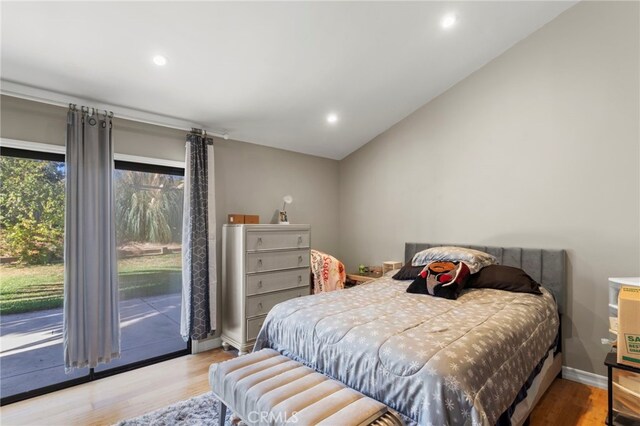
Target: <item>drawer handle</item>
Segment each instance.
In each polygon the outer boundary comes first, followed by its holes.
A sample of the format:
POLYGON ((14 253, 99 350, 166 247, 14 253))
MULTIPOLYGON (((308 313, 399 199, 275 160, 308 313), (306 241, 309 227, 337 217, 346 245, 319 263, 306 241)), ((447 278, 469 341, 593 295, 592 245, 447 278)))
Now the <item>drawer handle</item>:
POLYGON ((302 279, 302 277, 300 274, 298 277, 298 283, 301 283, 302 279))
POLYGON ((302 237, 300 234, 298 237, 298 244, 301 244, 302 242, 302 237))
POLYGON ((257 284, 257 285, 260 289, 263 285, 262 280, 260 280, 257 284))
POLYGON ((261 267, 263 263, 262 260, 263 259, 258 259, 258 266, 259 266, 261 267))
POLYGON ((260 236, 257 241, 258 246, 259 245, 262 245, 262 239, 260 236))
POLYGON ((302 256, 298 256, 298 263, 301 263, 303 259, 302 256))
POLYGON ((259 302, 258 305, 258 309, 261 310, 263 309, 263 306, 261 302, 259 302))

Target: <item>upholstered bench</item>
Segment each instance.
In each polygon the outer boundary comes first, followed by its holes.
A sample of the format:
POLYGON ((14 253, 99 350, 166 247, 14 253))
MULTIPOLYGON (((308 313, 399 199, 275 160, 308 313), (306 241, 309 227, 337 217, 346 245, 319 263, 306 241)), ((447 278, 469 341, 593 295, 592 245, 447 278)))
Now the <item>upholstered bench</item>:
POLYGON ((227 406, 248 425, 282 424, 309 425, 338 425, 342 426, 355 425, 402 425, 401 419, 384 405, 317 372, 270 349, 265 349, 227 361, 211 365, 209 371, 209 381, 213 392, 219 400, 220 426, 224 425, 227 406))

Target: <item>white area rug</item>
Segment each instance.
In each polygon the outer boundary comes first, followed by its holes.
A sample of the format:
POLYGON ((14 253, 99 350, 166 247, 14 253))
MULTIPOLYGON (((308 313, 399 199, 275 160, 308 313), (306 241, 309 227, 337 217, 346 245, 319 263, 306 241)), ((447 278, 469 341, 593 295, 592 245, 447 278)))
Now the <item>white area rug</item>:
MULTIPOLYGON (((145 426, 149 425, 158 426, 209 426, 213 425, 217 426, 219 417, 217 406, 217 400, 210 391, 204 394, 182 401, 135 418, 130 419, 119 422, 116 426, 145 426)), ((226 424, 231 424, 228 409, 227 413, 226 424)))

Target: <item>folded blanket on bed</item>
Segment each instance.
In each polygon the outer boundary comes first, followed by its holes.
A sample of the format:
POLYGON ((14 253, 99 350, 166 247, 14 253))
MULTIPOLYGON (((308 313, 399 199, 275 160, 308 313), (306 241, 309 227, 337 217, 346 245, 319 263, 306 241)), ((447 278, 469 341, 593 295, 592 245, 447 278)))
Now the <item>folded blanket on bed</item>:
POLYGON ((470 274, 469 267, 463 262, 434 261, 428 264, 407 289, 407 293, 427 294, 438 297, 455 300, 462 290, 470 274))
POLYGON ((314 286, 314 294, 332 291, 344 288, 344 284, 346 280, 346 274, 344 264, 334 257, 325 253, 311 249, 311 270, 314 286))

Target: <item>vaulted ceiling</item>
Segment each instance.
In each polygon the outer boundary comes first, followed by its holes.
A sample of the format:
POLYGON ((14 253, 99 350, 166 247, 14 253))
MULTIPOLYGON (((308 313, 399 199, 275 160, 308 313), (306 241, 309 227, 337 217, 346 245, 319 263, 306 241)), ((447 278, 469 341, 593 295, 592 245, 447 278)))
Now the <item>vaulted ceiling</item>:
POLYGON ((2 2, 1 79, 70 95, 197 122, 213 131, 227 132, 231 138, 336 159, 343 158, 572 6, 576 2, 257 2, 2 2), (166 57, 166 66, 156 66, 152 60, 157 54, 166 57), (455 18, 453 25, 443 29, 442 20, 449 15, 455 18), (329 114, 335 114, 335 123, 326 121, 329 114))

